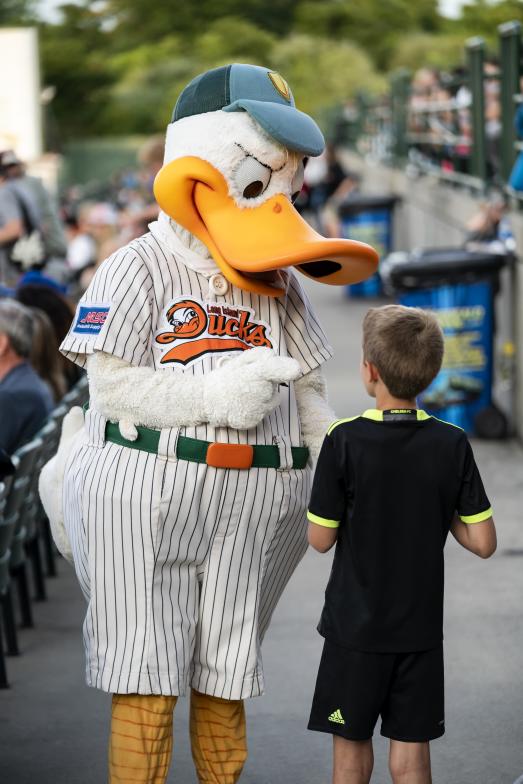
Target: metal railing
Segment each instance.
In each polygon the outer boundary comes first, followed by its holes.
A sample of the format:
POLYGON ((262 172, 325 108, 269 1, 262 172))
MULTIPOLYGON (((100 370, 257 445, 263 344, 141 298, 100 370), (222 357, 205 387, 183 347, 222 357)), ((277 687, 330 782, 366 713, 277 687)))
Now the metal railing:
POLYGON ((359 118, 357 146, 360 150, 373 153, 395 165, 411 165, 451 182, 459 183, 468 188, 483 191, 491 185, 506 187, 518 152, 523 151, 523 140, 517 140, 514 120, 518 105, 523 103, 523 88, 519 82, 523 73, 522 58, 523 53, 521 24, 515 20, 499 26, 498 68, 491 62, 483 38, 470 38, 465 45, 465 67, 459 76, 447 79, 442 87, 443 97, 432 95, 426 99, 414 92, 411 73, 404 69, 396 71, 391 78, 389 96, 379 102, 380 117, 373 116, 377 105, 359 98, 358 107, 364 116, 359 118))
POLYGON ((523 101, 523 97, 520 93, 520 82, 522 47, 521 36, 521 23, 513 21, 502 25, 498 29, 500 40, 501 86, 501 122, 502 126, 501 141, 501 171, 503 179, 507 182, 516 157, 517 143, 514 120, 515 108, 519 102, 523 101))

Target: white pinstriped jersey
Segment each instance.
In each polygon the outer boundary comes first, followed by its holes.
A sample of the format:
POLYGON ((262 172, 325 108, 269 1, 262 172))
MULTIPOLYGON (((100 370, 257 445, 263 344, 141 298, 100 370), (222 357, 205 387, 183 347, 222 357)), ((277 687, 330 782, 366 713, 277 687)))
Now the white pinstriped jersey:
MULTIPOLYGON (((223 469, 175 458, 176 440, 173 428, 161 430, 157 455, 105 441, 105 418, 92 408, 86 416, 86 432, 71 454, 64 479, 64 518, 80 583, 89 603, 84 625, 87 683, 107 691, 122 693, 184 694, 188 687, 232 700, 261 695, 264 685, 260 646, 274 609, 290 577, 307 548, 305 511, 310 490, 310 469, 293 469, 288 461, 281 469, 253 468, 247 471, 223 469)), ((224 297, 210 294, 209 278, 217 271, 211 262, 192 268, 193 257, 153 225, 151 232, 127 245, 103 263, 79 305, 75 320, 61 350, 83 366, 89 353, 100 349, 136 365, 172 369, 174 384, 180 371, 199 375, 212 371, 225 353, 268 344, 280 355, 296 357, 304 375, 330 357, 331 351, 294 272, 285 272, 286 292, 280 299, 256 296, 230 285, 224 297)), ((180 428, 183 434, 210 441, 272 443, 275 435, 285 440, 285 458, 289 460, 288 442, 300 445, 299 420, 293 386, 281 387, 280 405, 254 429, 244 432, 206 426, 180 428)))
MULTIPOLYGON (((305 375, 331 357, 332 351, 294 271, 286 270, 281 273, 286 285, 285 294, 278 298, 259 296, 229 284, 225 296, 220 296, 210 292, 209 277, 185 264, 180 254, 175 254, 156 224, 151 224, 151 231, 119 250, 103 263, 80 301, 75 319, 60 349, 65 356, 83 366, 89 353, 98 350, 114 355, 136 366, 171 369, 176 373, 206 374, 213 370, 224 354, 260 345, 272 347, 278 355, 295 357, 305 375)), ((280 387, 280 404, 256 427, 243 432, 204 425, 182 428, 180 434, 210 441, 271 444, 275 435, 287 435, 292 445, 301 445, 299 418, 292 384, 280 387)))

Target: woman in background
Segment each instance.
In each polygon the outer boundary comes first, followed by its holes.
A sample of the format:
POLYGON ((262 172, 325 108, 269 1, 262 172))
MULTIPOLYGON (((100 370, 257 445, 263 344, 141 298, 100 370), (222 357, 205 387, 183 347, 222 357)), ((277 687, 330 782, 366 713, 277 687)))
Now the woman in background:
POLYGON ((50 389, 55 403, 59 402, 67 390, 67 385, 60 353, 58 351, 55 333, 51 321, 44 311, 37 308, 32 308, 34 323, 34 330, 30 361, 33 368, 50 389))
MULTIPOLYGON (((55 335, 56 352, 68 331, 75 314, 75 309, 68 299, 50 286, 29 284, 18 287, 16 291, 16 299, 27 307, 40 309, 46 313, 52 325, 55 335)), ((68 359, 59 354, 59 360, 66 380, 67 388, 71 389, 82 375, 82 371, 68 359)))

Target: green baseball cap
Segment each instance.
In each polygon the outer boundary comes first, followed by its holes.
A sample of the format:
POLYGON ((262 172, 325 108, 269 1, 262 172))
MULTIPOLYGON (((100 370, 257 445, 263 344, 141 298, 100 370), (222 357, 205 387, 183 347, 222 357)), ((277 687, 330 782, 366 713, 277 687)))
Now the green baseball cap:
POLYGON ((294 99, 287 82, 276 72, 260 66, 236 63, 210 70, 196 77, 184 89, 180 95, 175 106, 172 118, 173 123, 185 117, 221 110, 229 112, 238 111, 246 111, 272 137, 289 149, 311 156, 320 155, 326 144, 320 128, 310 116, 296 109, 294 99))

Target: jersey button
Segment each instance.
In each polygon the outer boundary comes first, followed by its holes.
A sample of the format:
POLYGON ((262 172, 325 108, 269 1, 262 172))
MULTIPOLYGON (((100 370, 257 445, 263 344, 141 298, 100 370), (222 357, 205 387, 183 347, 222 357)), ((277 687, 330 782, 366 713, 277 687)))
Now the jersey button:
POLYGON ((209 283, 210 291, 214 294, 220 296, 224 296, 227 292, 229 287, 228 282, 224 276, 220 274, 214 274, 210 279, 209 283))

